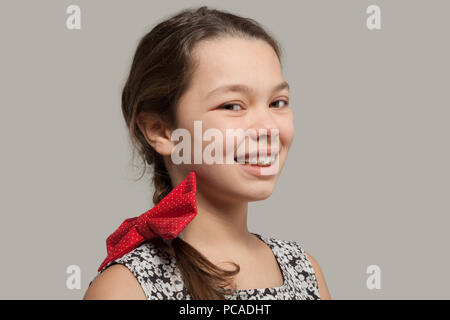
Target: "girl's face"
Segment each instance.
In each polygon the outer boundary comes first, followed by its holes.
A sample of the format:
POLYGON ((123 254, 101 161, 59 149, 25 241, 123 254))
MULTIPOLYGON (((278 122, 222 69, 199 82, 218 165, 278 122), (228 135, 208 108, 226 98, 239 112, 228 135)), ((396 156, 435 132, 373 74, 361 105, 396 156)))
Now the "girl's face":
MULTIPOLYGON (((191 138, 191 150, 192 160, 190 164, 170 164, 183 179, 191 170, 196 170, 199 192, 222 201, 253 201, 262 200, 270 196, 287 157, 288 152, 294 137, 293 113, 289 105, 289 87, 279 85, 285 82, 277 55, 269 44, 261 40, 252 40, 228 37, 218 40, 199 42, 193 52, 198 64, 189 87, 181 98, 176 111, 176 128, 184 128, 189 131, 191 138), (236 155, 261 149, 278 151, 278 167, 273 174, 256 175, 237 162, 226 163, 227 152, 233 160, 236 155), (199 165, 194 163, 194 145, 202 142, 201 151, 215 140, 206 141, 204 137, 194 135, 194 121, 201 121, 202 134, 209 129, 216 129, 221 131, 223 163, 207 164, 204 159, 199 165), (233 141, 226 139, 226 129, 240 129, 246 132, 253 128, 256 135, 246 135, 233 141), (234 90, 216 89, 229 85, 241 85, 249 90, 234 90), (265 140, 268 144, 248 144, 252 138, 255 143, 259 134, 260 140, 265 140), (271 135, 278 134, 278 146, 272 144, 271 135), (258 130, 265 129, 268 136, 258 130)), ((174 146, 180 142, 174 141, 174 146)))

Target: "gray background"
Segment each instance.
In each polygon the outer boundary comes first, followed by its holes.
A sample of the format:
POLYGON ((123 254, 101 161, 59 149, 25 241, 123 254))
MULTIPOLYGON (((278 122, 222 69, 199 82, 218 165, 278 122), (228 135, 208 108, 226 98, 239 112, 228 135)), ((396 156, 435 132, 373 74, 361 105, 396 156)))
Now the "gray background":
POLYGON ((284 49, 284 74, 291 87, 291 104, 294 109, 296 135, 287 162, 272 196, 261 203, 250 203, 249 230, 299 242, 319 261, 334 299, 389 299, 448 298, 450 260, 448 255, 449 195, 449 51, 450 1, 331 1, 61 1, 0 1, 1 50, 0 69, 1 106, 0 112, 1 165, 0 170, 0 238, 1 252, 0 299, 81 299, 106 254, 106 238, 126 218, 139 215, 151 207, 152 188, 146 179, 133 183, 138 173, 130 163, 130 148, 120 108, 120 94, 138 40, 158 22, 188 6, 207 5, 252 18, 258 21, 278 38, 284 49), (371 3, 381 6, 382 30, 371 31, 366 28, 366 9, 371 3), (66 267, 72 264, 81 266, 82 290, 67 290, 66 285, 66 267), (66 7, 77 3, 81 8, 81 30, 66 30, 66 7), (381 267, 381 290, 367 290, 365 269, 372 263, 381 267))

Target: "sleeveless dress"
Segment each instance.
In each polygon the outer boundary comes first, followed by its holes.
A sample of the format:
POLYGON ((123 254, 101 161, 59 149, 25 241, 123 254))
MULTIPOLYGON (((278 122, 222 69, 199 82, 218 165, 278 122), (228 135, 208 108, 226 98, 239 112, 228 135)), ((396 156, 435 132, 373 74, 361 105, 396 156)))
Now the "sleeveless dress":
MULTIPOLYGON (((284 281, 282 285, 278 287, 251 289, 242 289, 234 290, 232 294, 225 295, 226 300, 316 300, 320 299, 315 273, 310 261, 302 246, 298 242, 268 237, 253 233, 270 247, 281 269, 284 281)), ((150 242, 145 242, 123 256, 109 263, 89 284, 90 285, 100 273, 110 266, 118 263, 126 266, 134 275, 145 293, 148 300, 192 300, 185 287, 181 273, 176 264, 177 259, 150 242)))

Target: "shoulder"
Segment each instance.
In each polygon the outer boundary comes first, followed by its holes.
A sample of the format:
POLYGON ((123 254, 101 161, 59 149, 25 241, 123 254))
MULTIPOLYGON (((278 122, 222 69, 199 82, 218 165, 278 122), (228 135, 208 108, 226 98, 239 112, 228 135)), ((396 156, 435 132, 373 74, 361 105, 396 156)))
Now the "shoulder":
POLYGON ((291 260, 297 260, 299 259, 305 262, 304 268, 305 268, 307 272, 312 272, 314 271, 309 261, 305 251, 303 247, 299 242, 292 240, 278 238, 276 237, 267 236, 265 237, 277 250, 278 254, 293 256, 288 259, 291 260))
POLYGON ((108 264, 94 279, 90 284, 86 293, 83 299, 147 299, 150 292, 155 291, 153 281, 163 274, 163 266, 171 263, 168 253, 162 251, 154 244, 150 242, 145 242, 140 245, 121 257, 108 264))
POLYGON ((304 251, 309 260, 311 264, 317 279, 318 287, 321 299, 322 300, 327 300, 331 299, 331 298, 326 282, 324 275, 321 269, 317 260, 309 253, 305 251, 304 251))
POLYGON ((134 275, 130 271, 126 266, 119 264, 115 264, 110 266, 98 275, 90 284, 83 298, 85 300, 113 300, 118 299, 123 300, 127 299, 140 300, 146 300, 146 296, 134 275))
POLYGON ((321 300, 331 299, 330 295, 325 279, 323 272, 318 262, 310 253, 306 251, 302 244, 296 241, 292 240, 281 239, 272 237, 268 237, 272 243, 273 243, 278 247, 280 251, 292 256, 297 259, 296 263, 301 262, 303 270, 311 274, 313 274, 317 282, 318 289, 321 300))
POLYGON ((297 271, 301 270, 305 275, 310 274, 314 277, 314 270, 303 247, 299 242, 292 240, 282 239, 274 237, 269 236, 265 236, 265 238, 271 245, 274 252, 280 259, 280 260, 288 262, 293 265, 297 267, 297 271))
POLYGON ((148 270, 156 268, 166 264, 170 264, 173 262, 170 254, 159 247, 151 241, 148 241, 143 243, 118 259, 114 260, 115 263, 121 263, 131 268, 129 269, 137 268, 141 267, 142 270, 148 270))

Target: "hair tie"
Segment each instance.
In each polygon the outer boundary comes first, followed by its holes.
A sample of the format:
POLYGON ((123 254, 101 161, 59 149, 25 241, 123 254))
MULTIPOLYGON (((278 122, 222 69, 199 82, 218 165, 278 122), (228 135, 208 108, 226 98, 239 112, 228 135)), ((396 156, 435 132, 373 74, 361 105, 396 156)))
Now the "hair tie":
POLYGON ((107 250, 107 256, 98 269, 99 272, 111 262, 121 257, 135 248, 145 241, 159 236, 164 240, 170 240, 176 238, 186 226, 197 214, 196 191, 196 176, 195 171, 191 171, 179 185, 172 189, 170 193, 161 200, 156 206, 137 217, 129 218, 124 221, 115 232, 110 235, 106 240, 107 250))

